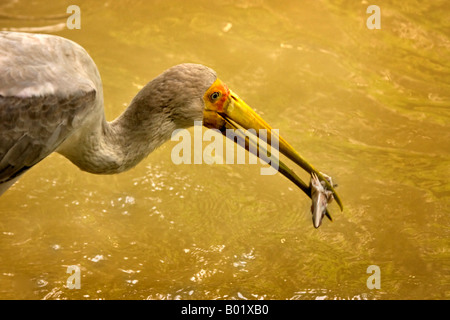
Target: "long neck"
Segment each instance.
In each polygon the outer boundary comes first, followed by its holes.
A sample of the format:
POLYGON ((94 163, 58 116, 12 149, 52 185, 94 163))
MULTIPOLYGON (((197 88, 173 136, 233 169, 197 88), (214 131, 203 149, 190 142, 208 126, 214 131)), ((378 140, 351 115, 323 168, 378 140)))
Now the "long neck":
POLYGON ((170 138, 175 126, 168 116, 158 108, 153 108, 154 112, 143 112, 142 100, 134 99, 131 104, 118 118, 111 122, 106 122, 102 106, 95 109, 100 111, 88 121, 57 150, 81 169, 90 173, 103 174, 111 174, 125 171, 135 166, 151 152, 170 138))
POLYGON ((195 120, 202 120, 204 103, 202 99, 203 95, 216 79, 216 73, 205 66, 192 64, 180 64, 169 69, 145 85, 134 98, 129 107, 115 120, 109 123, 105 119, 101 84, 98 83, 97 99, 91 113, 80 127, 56 150, 69 159, 81 169, 93 173, 102 173, 109 174, 121 172, 132 168, 156 148, 168 140, 175 129, 191 127, 195 120))

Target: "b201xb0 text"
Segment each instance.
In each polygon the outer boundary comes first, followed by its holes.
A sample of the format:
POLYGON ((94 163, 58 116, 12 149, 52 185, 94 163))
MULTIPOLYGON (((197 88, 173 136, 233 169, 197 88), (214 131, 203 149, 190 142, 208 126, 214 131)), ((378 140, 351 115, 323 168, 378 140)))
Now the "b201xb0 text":
POLYGON ((241 304, 243 305, 226 305, 225 312, 226 314, 233 315, 243 315, 256 314, 254 315, 262 314, 266 315, 269 311, 269 309, 268 305, 251 304, 247 305, 245 304, 241 304))

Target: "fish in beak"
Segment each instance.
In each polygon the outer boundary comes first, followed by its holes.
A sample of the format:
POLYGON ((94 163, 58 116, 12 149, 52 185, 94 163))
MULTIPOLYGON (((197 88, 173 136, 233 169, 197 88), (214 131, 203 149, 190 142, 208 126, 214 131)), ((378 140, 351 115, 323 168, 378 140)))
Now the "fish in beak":
MULTIPOLYGON (((311 177, 310 186, 312 203, 311 208, 312 218, 314 227, 317 228, 321 225, 323 218, 327 211, 327 205, 332 202, 333 198, 333 193, 326 188, 324 181, 320 181, 316 174, 312 172, 311 177)), ((326 178, 329 183, 332 184, 331 178, 323 174, 326 178)))
MULTIPOLYGON (((226 137, 226 129, 232 129, 234 130, 242 128, 247 130, 254 129, 258 138, 263 139, 269 145, 273 141, 278 142, 278 148, 280 153, 302 168, 310 175, 315 174, 321 186, 332 195, 341 209, 343 210, 342 202, 331 183, 296 151, 289 143, 280 136, 252 109, 241 99, 224 84, 221 80, 217 79, 207 91, 204 95, 203 99, 205 104, 205 108, 203 114, 203 124, 205 127, 220 130, 226 137), (264 137, 260 136, 261 131, 266 134, 264 137)), ((242 135, 245 142, 245 147, 248 151, 252 151, 260 158, 273 166, 274 160, 277 165, 276 169, 295 184, 310 197, 312 197, 312 188, 304 183, 294 172, 276 157, 276 159, 262 146, 246 135, 242 135), (250 148, 251 144, 256 144, 256 148, 250 148)), ((330 220, 332 219, 325 206, 325 213, 330 220)), ((239 134, 239 130, 234 131, 239 134)))

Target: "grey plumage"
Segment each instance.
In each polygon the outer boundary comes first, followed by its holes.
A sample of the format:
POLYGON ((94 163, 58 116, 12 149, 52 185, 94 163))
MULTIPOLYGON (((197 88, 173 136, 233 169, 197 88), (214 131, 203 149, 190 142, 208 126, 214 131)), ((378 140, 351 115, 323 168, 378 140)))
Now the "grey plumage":
POLYGON ((79 92, 67 97, 45 96, 33 96, 25 98, 21 98, 14 96, 0 96, 0 133, 1 137, 0 144, 0 183, 3 183, 23 173, 55 150, 68 136, 74 128, 74 119, 77 113, 84 112, 95 99, 95 91, 79 92))
POLYGON ((204 93, 216 79, 216 73, 205 66, 192 64, 185 64, 172 67, 150 82, 138 93, 124 113, 112 122, 107 122, 104 115, 102 83, 96 65, 84 49, 72 41, 56 36, 9 32, 0 32, 0 194, 4 192, 20 175, 54 151, 59 152, 83 170, 94 173, 115 173, 124 171, 134 166, 157 147, 169 139, 174 129, 192 126, 195 120, 201 121, 204 104, 202 98, 204 93))

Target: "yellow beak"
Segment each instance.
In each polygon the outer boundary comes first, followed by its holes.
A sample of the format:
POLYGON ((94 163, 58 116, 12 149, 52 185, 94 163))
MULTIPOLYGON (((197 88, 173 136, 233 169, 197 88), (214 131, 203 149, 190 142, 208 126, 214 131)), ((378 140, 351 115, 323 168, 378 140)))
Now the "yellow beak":
MULTIPOLYGON (((214 104, 208 97, 211 91, 217 90, 218 86, 223 85, 218 79, 215 84, 209 89, 205 95, 205 101, 206 107, 204 111, 204 116, 203 125, 209 128, 219 129, 226 136, 226 129, 238 129, 239 126, 245 129, 254 129, 258 137, 266 141, 268 145, 277 139, 279 151, 288 158, 306 171, 310 175, 314 172, 320 180, 325 182, 327 190, 331 191, 341 210, 343 210, 343 205, 341 199, 327 179, 298 153, 289 143, 275 132, 260 116, 232 91, 225 88, 228 92, 222 102, 214 104), (260 132, 267 133, 267 137, 261 137, 260 132)), ((294 183, 311 198, 311 192, 310 187, 301 180, 297 175, 278 159, 279 171, 281 173, 294 183)), ((248 136, 245 136, 245 146, 247 150, 252 150, 248 146, 256 141, 249 141, 248 136)), ((267 152, 260 152, 261 147, 259 144, 257 157, 263 154, 270 154, 267 152)), ((327 217, 331 218, 327 211, 327 217)))

